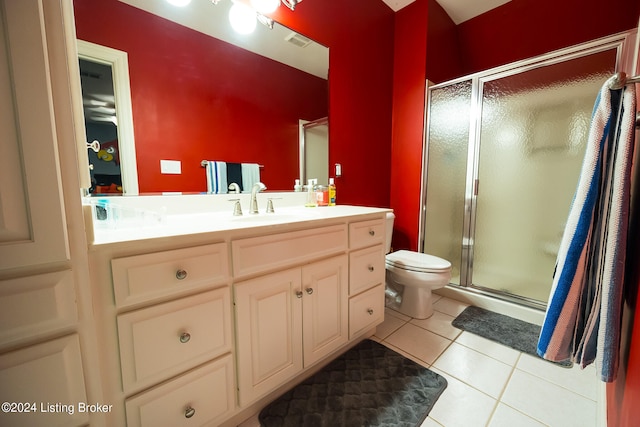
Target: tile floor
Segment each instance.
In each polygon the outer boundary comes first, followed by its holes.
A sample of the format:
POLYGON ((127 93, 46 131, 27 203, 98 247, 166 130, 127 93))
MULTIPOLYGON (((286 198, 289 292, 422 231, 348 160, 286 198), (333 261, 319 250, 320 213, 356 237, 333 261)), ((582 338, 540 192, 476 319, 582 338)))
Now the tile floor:
POLYGON ((449 384, 421 427, 538 427, 542 426, 561 427, 597 427, 598 420, 597 403, 600 385, 593 367, 582 370, 576 367, 569 369, 563 368, 453 327, 450 322, 467 306, 463 303, 434 295, 434 316, 425 320, 413 319, 392 310, 387 309, 384 323, 378 327, 374 339, 445 377, 449 384))
MULTIPOLYGON (((426 320, 413 319, 387 308, 384 323, 378 326, 373 339, 381 343, 445 377, 449 383, 421 427, 598 427, 597 400, 601 384, 597 379, 595 370, 592 365, 584 370, 578 368, 566 369, 453 327, 450 322, 468 305, 454 300, 434 295, 434 315, 426 320)), ((240 425, 244 427, 259 427, 257 414, 240 425)))

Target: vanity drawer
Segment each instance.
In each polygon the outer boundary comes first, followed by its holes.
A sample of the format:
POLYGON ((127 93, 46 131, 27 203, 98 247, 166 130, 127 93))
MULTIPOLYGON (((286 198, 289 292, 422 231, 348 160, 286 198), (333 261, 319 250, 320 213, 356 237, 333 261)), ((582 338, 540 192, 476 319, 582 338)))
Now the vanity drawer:
POLYGON ((377 245, 372 247, 358 250, 350 253, 349 284, 349 294, 354 295, 373 286, 384 283, 385 277, 385 267, 383 245, 377 245))
POLYGON ((365 292, 349 299, 349 339, 352 339, 380 323, 384 320, 384 285, 380 285, 365 292))
POLYGON ((307 261, 311 261, 323 256, 339 253, 347 249, 347 230, 345 224, 322 227, 258 237, 237 240, 232 242, 232 253, 234 277, 239 277, 275 269, 289 267, 307 261))
POLYGON ((77 322, 77 310, 73 274, 71 270, 64 271, 0 281, 0 336, 0 348, 21 344, 45 336, 73 331, 77 322))
POLYGON ((375 220, 371 220, 352 223, 349 226, 350 249, 356 249, 377 244, 384 244, 385 240, 385 223, 383 219, 377 219, 375 220))
POLYGON ((168 382, 125 401, 128 427, 169 427, 213 425, 218 420, 222 420, 234 410, 234 379, 233 360, 231 355, 227 355, 168 382))
POLYGON ((210 245, 113 259, 111 263, 113 277, 116 306, 120 308, 133 306, 183 294, 189 291, 200 289, 225 282, 229 278, 228 257, 226 244, 221 243, 210 245))
POLYGON ((117 316, 123 386, 125 392, 137 391, 219 356, 231 350, 231 307, 229 286, 215 290, 117 316))

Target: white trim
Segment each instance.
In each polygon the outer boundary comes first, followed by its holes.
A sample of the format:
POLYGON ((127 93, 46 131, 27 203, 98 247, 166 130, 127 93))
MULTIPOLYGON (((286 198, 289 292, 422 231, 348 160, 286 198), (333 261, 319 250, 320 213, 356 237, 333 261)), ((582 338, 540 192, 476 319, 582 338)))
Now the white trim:
POLYGON ((118 124, 118 138, 123 191, 127 195, 135 195, 139 194, 137 167, 130 87, 128 57, 126 52, 121 51, 81 40, 77 40, 78 56, 91 61, 111 66, 113 74, 113 80, 116 109, 118 124))

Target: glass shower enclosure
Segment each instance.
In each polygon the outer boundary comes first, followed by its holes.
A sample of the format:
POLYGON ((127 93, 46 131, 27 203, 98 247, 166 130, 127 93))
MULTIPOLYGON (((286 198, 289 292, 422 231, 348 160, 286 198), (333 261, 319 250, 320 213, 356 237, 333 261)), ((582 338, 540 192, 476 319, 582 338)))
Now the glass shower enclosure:
POLYGON ((552 284, 556 256, 579 175, 586 145, 593 105, 598 92, 605 80, 612 76, 620 59, 624 34, 523 62, 429 87, 424 157, 423 210, 421 225, 421 251, 447 259, 452 263, 452 285, 538 308, 545 308, 552 284))

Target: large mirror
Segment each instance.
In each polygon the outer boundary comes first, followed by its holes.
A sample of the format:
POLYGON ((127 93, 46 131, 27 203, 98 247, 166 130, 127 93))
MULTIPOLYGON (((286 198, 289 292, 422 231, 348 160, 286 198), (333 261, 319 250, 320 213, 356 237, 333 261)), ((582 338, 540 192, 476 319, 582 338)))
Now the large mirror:
MULTIPOLYGON (((216 6, 209 0, 193 0, 186 8, 178 8, 162 0, 74 0, 77 37, 82 41, 127 54, 130 89, 131 117, 130 139, 136 142, 130 146, 120 130, 127 130, 120 117, 116 117, 120 160, 123 166, 132 155, 140 194, 170 192, 207 192, 207 181, 203 161, 220 161, 230 163, 259 165, 260 180, 271 190, 293 190, 294 179, 300 178, 299 121, 315 121, 328 117, 328 49, 276 23, 273 30, 259 23, 252 35, 238 35, 231 30, 228 19, 231 0, 221 0, 216 6), (107 26, 98 22, 111 22, 107 26)), ((116 88, 115 101, 117 107, 119 95, 116 88)))

